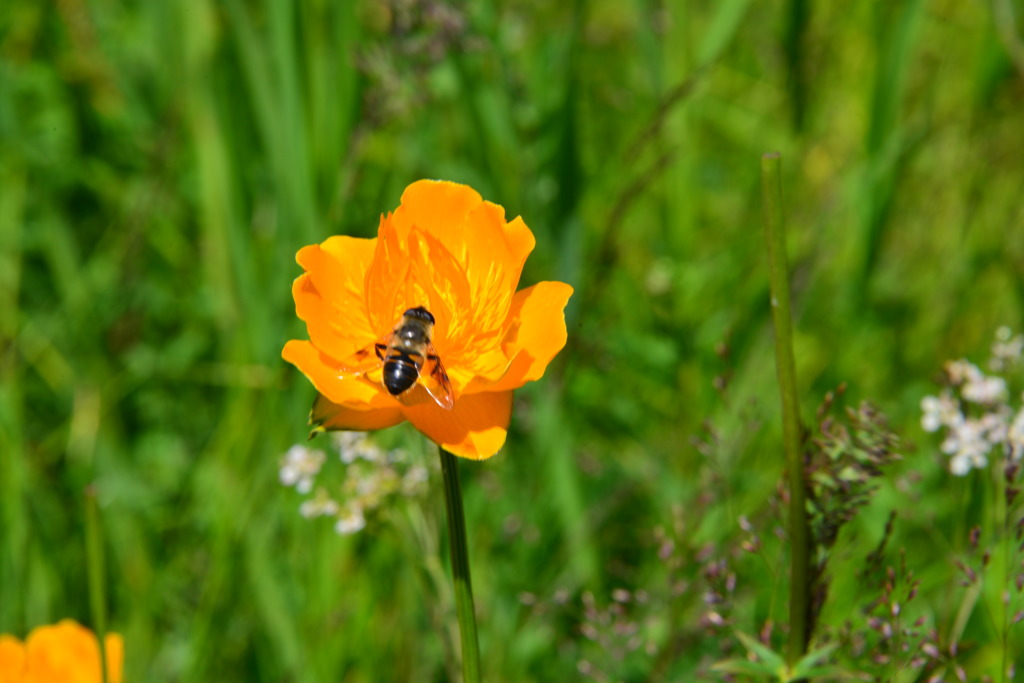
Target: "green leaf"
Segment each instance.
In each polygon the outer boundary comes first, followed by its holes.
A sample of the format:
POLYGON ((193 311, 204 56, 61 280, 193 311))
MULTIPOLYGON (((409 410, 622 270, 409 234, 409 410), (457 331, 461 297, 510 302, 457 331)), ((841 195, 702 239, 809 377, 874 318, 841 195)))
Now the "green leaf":
POLYGON ((716 663, 711 668, 715 671, 725 673, 772 677, 776 676, 776 671, 767 666, 764 662, 759 661, 755 662, 743 659, 734 659, 716 663))
POLYGON ((830 665, 821 667, 812 668, 805 671, 799 672, 795 670, 789 680, 811 680, 815 679, 826 678, 830 680, 838 678, 847 679, 858 679, 856 672, 848 670, 836 665, 830 665))
POLYGON ((793 672, 794 678, 809 677, 809 672, 822 660, 831 654, 837 647, 839 643, 829 643, 817 649, 807 653, 799 660, 793 668, 793 672))
POLYGON ((786 669, 786 663, 784 657, 763 644, 756 639, 737 630, 735 634, 742 643, 746 649, 754 654, 767 666, 774 672, 782 671, 786 669))
POLYGON ((855 673, 834 665, 822 666, 816 666, 826 658, 838 647, 839 643, 830 643, 805 654, 793 668, 790 680, 813 679, 825 677, 832 678, 850 678, 855 677, 855 673))

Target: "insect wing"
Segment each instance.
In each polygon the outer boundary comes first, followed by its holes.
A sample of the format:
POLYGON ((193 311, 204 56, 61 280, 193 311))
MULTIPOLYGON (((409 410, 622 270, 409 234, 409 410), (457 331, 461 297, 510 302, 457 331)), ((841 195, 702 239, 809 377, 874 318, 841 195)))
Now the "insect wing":
POLYGON ((453 390, 450 381, 437 353, 432 344, 428 344, 426 350, 426 358, 420 373, 420 382, 438 405, 446 410, 452 409, 454 402, 453 390))
POLYGON ((356 352, 342 362, 338 368, 338 377, 342 379, 362 376, 381 368, 384 364, 388 347, 391 342, 393 333, 389 333, 379 340, 356 352))

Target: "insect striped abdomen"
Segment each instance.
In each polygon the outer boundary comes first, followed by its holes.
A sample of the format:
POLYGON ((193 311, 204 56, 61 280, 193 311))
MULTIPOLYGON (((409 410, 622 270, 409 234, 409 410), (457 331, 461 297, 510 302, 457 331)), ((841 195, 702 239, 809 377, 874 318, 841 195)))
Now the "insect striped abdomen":
POLYGON ((387 358, 383 368, 383 382, 386 388, 391 395, 397 396, 410 389, 417 380, 424 359, 420 354, 399 348, 393 348, 387 358))

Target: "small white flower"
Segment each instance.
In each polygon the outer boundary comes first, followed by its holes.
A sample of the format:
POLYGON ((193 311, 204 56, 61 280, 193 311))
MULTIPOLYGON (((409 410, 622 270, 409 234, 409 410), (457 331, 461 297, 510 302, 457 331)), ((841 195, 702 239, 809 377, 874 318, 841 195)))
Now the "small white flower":
POLYGON ((981 469, 987 466, 987 457, 983 454, 976 452, 960 452, 952 457, 950 463, 950 472, 958 476, 965 476, 972 469, 981 469))
POLYGON ((1022 407, 1014 417, 1007 430, 1006 441, 1009 451, 1010 456, 1014 461, 1019 461, 1024 453, 1024 407, 1022 407))
POLYGON ((1017 365, 1024 352, 1024 335, 1013 336, 1012 330, 1005 326, 997 329, 990 365, 996 374, 990 376, 981 371, 977 366, 964 359, 946 362, 945 372, 954 390, 945 389, 938 397, 930 396, 924 397, 921 402, 923 429, 930 432, 944 430, 945 438, 940 447, 942 452, 950 456, 950 470, 956 475, 965 475, 972 469, 987 466, 989 453, 996 447, 1014 461, 1024 459, 1024 407, 1015 413, 1008 400, 1008 383, 1002 375, 1017 365))
POLYGON ((992 447, 1006 443, 1007 438, 1009 410, 1007 406, 1003 405, 998 407, 996 412, 985 413, 979 420, 980 425, 984 438, 992 447))
POLYGON ((971 460, 968 457, 956 456, 950 460, 950 469, 951 473, 957 476, 965 476, 970 470, 972 466, 971 460))
POLYGON ((335 531, 340 535, 348 535, 356 533, 366 527, 366 521, 361 507, 350 505, 343 513, 339 514, 335 527, 335 531))
POLYGON ((1002 378, 985 376, 979 371, 977 376, 969 377, 962 387, 961 392, 964 400, 974 403, 988 405, 992 405, 1005 400, 1007 393, 1006 381, 1002 378))
POLYGON ((954 361, 948 361, 945 366, 945 370, 950 381, 954 385, 959 385, 972 378, 981 375, 980 370, 974 365, 963 359, 954 361))
POLYGON ((1024 335, 1013 336, 1012 331, 1008 326, 1001 326, 996 333, 996 339, 991 348, 990 368, 997 372, 1006 370, 1012 367, 1019 361, 1024 350, 1024 335))
POLYGON ((280 465, 279 478, 282 484, 286 486, 295 486, 297 491, 304 494, 309 493, 312 489, 313 481, 326 459, 325 455, 322 451, 310 449, 301 445, 294 445, 287 451, 280 465))
POLYGON ((978 420, 968 419, 961 424, 953 428, 940 447, 943 452, 951 456, 950 469, 954 474, 961 476, 967 474, 971 468, 981 468, 987 466, 987 453, 991 450, 992 444, 987 437, 989 427, 978 420))
POLYGON ((365 437, 362 433, 354 432, 346 432, 342 431, 334 434, 335 445, 338 449, 340 458, 343 463, 348 465, 355 461, 359 456, 359 448, 365 437))
MULTIPOLYGON (((398 497, 416 497, 422 493, 423 483, 427 477, 426 469, 419 465, 413 467, 408 464, 407 454, 402 450, 386 451, 376 445, 362 433, 340 432, 332 435, 333 446, 337 446, 340 458, 345 465, 343 482, 329 493, 323 486, 316 488, 316 493, 301 503, 299 510, 304 518, 328 517, 334 519, 336 532, 343 535, 356 533, 366 526, 368 516, 398 497)), ((314 489, 315 479, 326 459, 324 452, 297 445, 289 450, 281 460, 280 479, 283 484, 295 487, 301 494, 308 494, 314 489)))
POLYGON ((381 448, 369 441, 367 441, 360 453, 361 457, 368 462, 381 464, 387 462, 389 459, 388 454, 381 448))
POLYGON ((309 519, 321 516, 336 516, 339 510, 339 504, 331 498, 323 488, 317 490, 316 496, 312 499, 304 501, 300 506, 300 514, 305 518, 309 519))
POLYGON ((943 426, 953 427, 962 422, 964 417, 958 404, 947 391, 943 391, 939 397, 926 396, 921 400, 922 420, 922 427, 925 431, 934 432, 943 426))
POLYGON ((349 465, 359 459, 375 463, 384 462, 387 458, 386 453, 369 439, 365 434, 356 432, 339 432, 335 438, 335 443, 338 449, 340 458, 344 464, 349 465))

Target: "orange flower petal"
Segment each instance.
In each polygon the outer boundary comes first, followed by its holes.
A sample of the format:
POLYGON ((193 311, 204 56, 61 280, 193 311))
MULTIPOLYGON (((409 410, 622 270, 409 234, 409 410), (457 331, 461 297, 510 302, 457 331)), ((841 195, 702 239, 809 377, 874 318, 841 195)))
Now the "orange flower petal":
POLYGON ((346 357, 376 340, 380 335, 371 327, 366 308, 364 274, 370 265, 376 240, 359 239, 338 236, 327 239, 322 245, 309 245, 298 252, 297 260, 307 272, 293 282, 293 293, 298 317, 306 322, 310 337, 318 347, 340 358, 346 357))
POLYGON ((26 653, 25 646, 18 639, 8 635, 1 635, 0 640, 0 683, 22 683, 26 660, 26 653))
POLYGON ((463 395, 451 410, 445 410, 433 404, 425 403, 404 408, 405 415, 415 427, 433 441, 453 454, 462 457, 477 460, 487 459, 495 454, 504 444, 511 415, 512 391, 463 395))
MULTIPOLYGON (((542 282, 515 293, 509 319, 518 320, 518 326, 511 329, 505 344, 512 359, 511 364, 503 377, 491 386, 489 390, 505 390, 518 388, 527 382, 539 379, 544 373, 549 362, 564 346, 567 340, 564 309, 574 289, 570 285, 560 282, 542 282)), ((469 387, 466 391, 472 391, 474 387, 469 387)))
POLYGON ((296 260, 306 272, 310 273, 318 290, 329 300, 347 303, 363 303, 364 276, 374 256, 376 244, 376 239, 366 239, 343 236, 332 236, 319 245, 312 245, 302 248, 296 256, 296 260))
POLYGON ((536 244, 533 234, 519 216, 506 224, 504 207, 488 202, 483 202, 465 217, 463 240, 466 245, 465 256, 469 265, 481 272, 472 272, 474 283, 485 284, 496 280, 495 275, 501 275, 500 280, 509 287, 503 291, 507 295, 516 289, 524 263, 536 244))
MULTIPOLYGON (((452 236, 452 229, 460 227, 469 212, 484 202, 482 196, 469 186, 447 181, 429 180, 420 180, 409 185, 402 195, 399 209, 395 213, 396 224, 401 228, 400 234, 404 240, 413 225, 431 234, 452 236)), ((459 242, 454 238, 453 243, 459 242)))
POLYGON ((355 338, 349 332, 344 332, 335 321, 334 304, 327 301, 316 288, 310 274, 303 274, 294 280, 292 290, 298 317, 305 322, 310 339, 321 349, 328 350, 338 358, 345 358, 355 353, 360 347, 361 339, 355 338))
MULTIPOLYGON (((521 217, 517 217, 506 224, 505 232, 509 245, 511 254, 514 260, 518 265, 517 273, 520 272, 527 258, 534 248, 536 243, 534 236, 521 217)), ((515 281, 518 283, 518 273, 515 281)))
MULTIPOLYGON (((26 666, 24 679, 26 683, 41 683, 53 681, 65 681, 69 683, 99 683, 101 679, 99 647, 96 637, 91 631, 71 620, 63 620, 56 625, 38 627, 31 632, 26 643, 26 666)), ((123 641, 118 634, 108 634, 105 641, 108 652, 107 672, 110 683, 122 683, 123 641)))
POLYGON ((493 349, 482 349, 477 353, 467 353, 455 370, 449 369, 448 373, 454 385, 457 377, 464 392, 477 393, 484 390, 489 390, 494 383, 504 376, 510 365, 510 361, 500 347, 493 349))
POLYGON ((409 303, 407 295, 407 277, 411 262, 408 253, 403 247, 403 243, 392 217, 388 216, 381 220, 372 261, 365 275, 364 291, 370 326, 379 337, 391 331, 405 310, 423 304, 423 302, 409 303))
POLYGON ((310 422, 317 428, 313 431, 325 431, 352 430, 361 431, 381 429, 397 425, 406 419, 400 407, 380 408, 365 410, 359 410, 335 404, 319 393, 310 414, 310 422))
POLYGON ((366 410, 373 408, 393 408, 398 404, 382 387, 362 378, 340 378, 337 371, 338 361, 319 351, 309 340, 289 340, 282 351, 282 357, 302 371, 318 391, 332 402, 352 408, 366 410))
MULTIPOLYGON (((400 240, 410 240, 414 230, 424 231, 445 246, 466 274, 471 301, 458 303, 456 307, 469 322, 466 326, 453 331, 453 337, 466 330, 496 330, 506 318, 512 295, 517 285, 522 267, 535 242, 532 234, 520 218, 506 224, 504 209, 496 204, 484 202, 478 193, 466 186, 444 181, 421 181, 411 184, 403 194, 401 205, 395 212, 393 219, 400 240)), ((463 340, 478 347, 481 340, 463 340)))
POLYGON ((463 257, 488 254, 495 247, 502 247, 511 265, 520 267, 535 245, 535 238, 520 217, 506 223, 504 207, 487 202, 471 187, 447 181, 421 180, 409 185, 401 197, 401 204, 394 217, 403 240, 414 226, 442 239, 447 244, 463 246, 452 251, 467 265, 486 265, 490 261, 484 260, 477 264, 472 264, 463 257))
POLYGON ((108 633, 104 639, 106 652, 107 661, 108 683, 122 683, 123 677, 124 643, 122 636, 116 633, 108 633))
POLYGON ((407 301, 417 302, 411 305, 425 305, 435 318, 434 345, 443 356, 453 359, 459 355, 458 344, 466 335, 464 328, 466 323, 464 311, 469 310, 473 303, 466 272, 452 253, 435 237, 422 231, 416 230, 409 235, 411 258, 410 274, 412 278, 407 296, 407 301))

